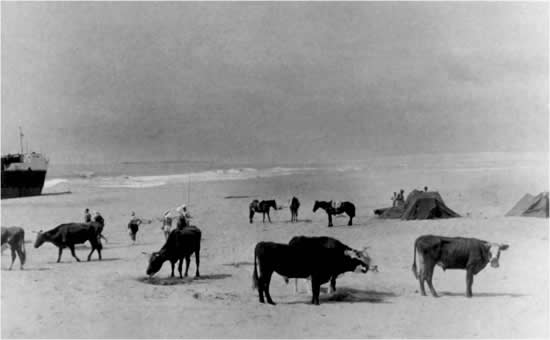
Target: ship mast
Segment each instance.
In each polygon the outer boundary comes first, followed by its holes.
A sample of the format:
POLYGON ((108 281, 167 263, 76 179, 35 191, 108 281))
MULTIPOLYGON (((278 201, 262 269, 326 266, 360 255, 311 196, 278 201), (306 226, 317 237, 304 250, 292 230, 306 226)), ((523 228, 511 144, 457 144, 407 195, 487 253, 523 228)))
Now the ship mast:
POLYGON ((19 127, 19 132, 20 142, 20 146, 21 154, 24 154, 23 145, 23 140, 24 134, 22 133, 22 129, 23 128, 19 127))

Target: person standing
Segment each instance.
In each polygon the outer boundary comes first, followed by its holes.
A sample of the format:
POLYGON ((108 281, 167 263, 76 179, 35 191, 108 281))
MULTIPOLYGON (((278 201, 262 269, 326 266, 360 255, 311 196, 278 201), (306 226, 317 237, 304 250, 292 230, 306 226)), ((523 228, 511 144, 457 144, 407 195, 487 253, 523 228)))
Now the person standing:
POLYGON ((92 216, 88 208, 86 208, 84 212, 84 222, 86 223, 90 223, 92 220, 92 216))
POLYGON ((128 228, 130 237, 134 244, 136 240, 137 233, 139 230, 139 225, 143 224, 144 223, 151 223, 151 221, 145 221, 142 219, 137 217, 134 211, 131 214, 131 218, 128 224, 128 228))
POLYGON ((161 228, 164 233, 166 239, 168 239, 168 237, 171 231, 172 227, 172 215, 171 217, 170 212, 169 210, 165 212, 162 219, 162 223, 163 223, 161 228))
POLYGON ((189 226, 189 219, 191 219, 191 216, 185 204, 181 206, 176 209, 179 214, 176 226, 178 228, 177 229, 181 230, 186 227, 189 226))
POLYGON ((98 238, 101 238, 108 242, 107 238, 102 235, 102 232, 104 228, 105 224, 104 219, 100 213, 101 212, 96 211, 94 216, 93 221, 94 222, 97 224, 98 228, 98 238))

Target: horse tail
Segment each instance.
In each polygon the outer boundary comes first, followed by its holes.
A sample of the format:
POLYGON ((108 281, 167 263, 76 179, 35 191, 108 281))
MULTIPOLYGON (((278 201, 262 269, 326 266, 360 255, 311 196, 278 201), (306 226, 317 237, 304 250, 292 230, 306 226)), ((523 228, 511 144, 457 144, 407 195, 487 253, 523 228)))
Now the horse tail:
POLYGON ((418 276, 416 262, 416 255, 417 251, 416 250, 417 246, 416 241, 415 241, 413 249, 413 263, 411 269, 416 279, 418 279, 418 276))

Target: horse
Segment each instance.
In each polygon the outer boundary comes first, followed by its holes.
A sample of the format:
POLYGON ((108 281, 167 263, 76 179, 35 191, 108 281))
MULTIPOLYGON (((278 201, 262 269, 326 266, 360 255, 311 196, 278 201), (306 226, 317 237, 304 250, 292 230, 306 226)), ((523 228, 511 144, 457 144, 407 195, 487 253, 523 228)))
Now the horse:
POLYGON ((263 215, 263 221, 265 224, 265 217, 267 213, 268 220, 271 224, 270 214, 269 216, 270 207, 271 208, 277 209, 276 201, 274 200, 264 200, 262 201, 254 200, 250 203, 249 208, 249 219, 250 223, 253 223, 253 217, 255 212, 258 213, 262 213, 263 215))
POLYGON ((291 200, 290 207, 289 206, 291 213, 291 222, 297 222, 298 220, 298 210, 300 206, 300 204, 299 200, 295 197, 294 196, 291 200))
POLYGON ((313 212, 316 212, 319 207, 325 210, 328 216, 328 227, 333 227, 332 219, 332 215, 338 215, 344 213, 346 213, 349 217, 348 227, 352 225, 352 220, 355 216, 355 207, 353 203, 346 201, 340 203, 338 207, 335 208, 332 201, 315 201, 313 209, 313 212))

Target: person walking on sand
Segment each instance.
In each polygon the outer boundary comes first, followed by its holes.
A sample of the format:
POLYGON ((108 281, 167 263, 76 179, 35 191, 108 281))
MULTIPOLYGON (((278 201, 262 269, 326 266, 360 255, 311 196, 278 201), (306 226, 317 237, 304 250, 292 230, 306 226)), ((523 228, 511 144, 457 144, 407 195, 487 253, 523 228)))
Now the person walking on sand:
POLYGON ((92 220, 92 216, 88 208, 86 208, 84 212, 84 222, 87 223, 91 222, 92 220))
POLYGON ((171 231, 172 227, 172 220, 173 220, 169 210, 167 210, 164 214, 162 220, 162 225, 161 230, 162 230, 164 234, 166 239, 168 239, 168 237, 171 231))
POLYGON ((130 237, 134 244, 136 240, 137 233, 139 230, 139 225, 140 225, 144 223, 151 223, 151 221, 147 221, 137 217, 134 211, 131 214, 131 218, 128 224, 128 228, 130 237))
POLYGON ((99 211, 96 211, 94 215, 93 222, 97 223, 98 227, 98 238, 103 239, 107 242, 108 242, 107 238, 103 235, 102 234, 105 224, 104 218, 102 216, 99 211))
POLYGON ((179 214, 176 225, 177 229, 181 230, 186 227, 189 226, 189 219, 191 219, 192 218, 190 214, 187 209, 186 205, 184 203, 183 205, 179 207, 176 209, 179 214))
POLYGON ((393 192, 393 196, 391 197, 392 203, 392 207, 395 207, 397 198, 397 193, 395 192, 393 192))
POLYGON ((396 205, 400 207, 404 206, 405 202, 404 195, 404 191, 402 188, 397 196, 396 201, 396 205))

